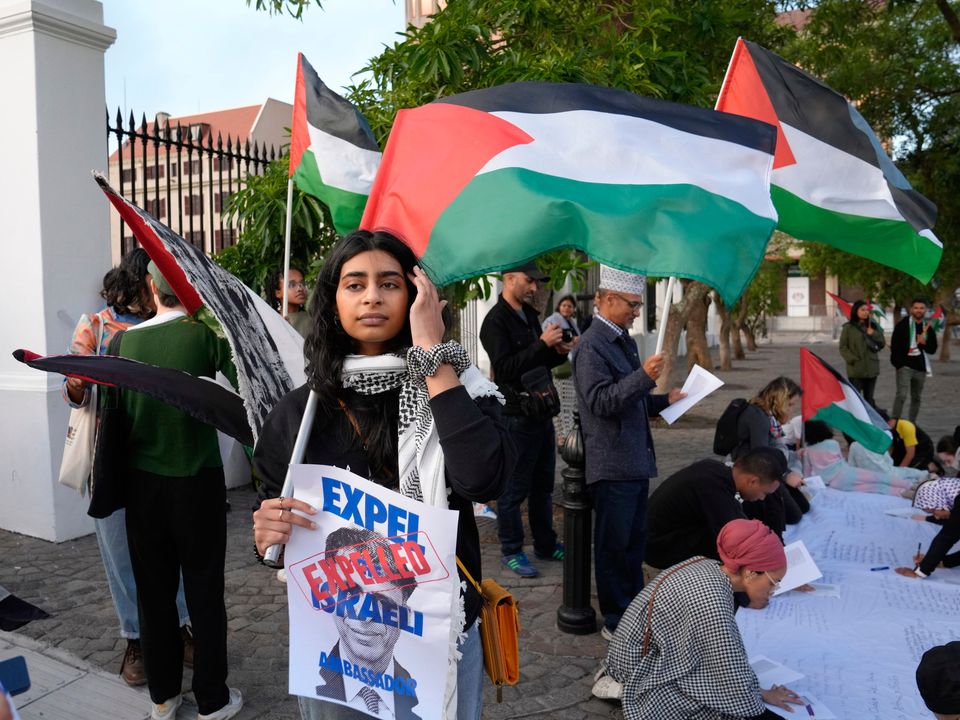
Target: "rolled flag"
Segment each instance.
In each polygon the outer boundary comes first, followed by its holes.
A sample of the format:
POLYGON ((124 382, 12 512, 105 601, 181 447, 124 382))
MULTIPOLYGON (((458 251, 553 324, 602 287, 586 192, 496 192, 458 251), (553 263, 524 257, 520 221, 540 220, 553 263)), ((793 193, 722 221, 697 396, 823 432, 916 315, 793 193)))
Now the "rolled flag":
POLYGON ((768 193, 775 133, 770 125, 715 111, 646 98, 615 89, 575 84, 520 82, 451 96, 397 115, 360 227, 391 232, 409 244, 437 285, 516 267, 554 248, 577 248, 604 264, 632 273, 693 278, 711 285, 732 305, 758 269, 777 218, 768 193))
POLYGON ((230 346, 239 384, 238 390, 243 401, 251 431, 255 440, 268 413, 284 395, 306 382, 303 355, 303 339, 287 322, 256 293, 154 217, 118 194, 101 174, 94 173, 96 181, 169 283, 190 314, 195 315, 225 337, 230 346))
POLYGON ((876 411, 844 377, 820 357, 802 347, 800 361, 802 396, 802 417, 805 422, 809 420, 820 420, 848 435, 873 452, 884 453, 890 445, 892 438, 888 425, 876 411))
POLYGON ((779 229, 800 240, 817 241, 901 270, 927 284, 939 265, 944 246, 933 232, 937 214, 935 205, 913 188, 887 155, 874 132, 856 108, 836 91, 772 52, 741 38, 736 45, 716 106, 718 110, 769 122, 777 127, 777 143, 771 183, 772 198, 779 214, 779 229))
POLYGON ((242 399, 236 394, 208 378, 201 378, 179 370, 158 367, 127 358, 104 355, 79 355, 73 354, 43 357, 28 350, 20 349, 13 352, 15 359, 35 369, 76 377, 98 384, 122 387, 142 392, 185 412, 200 421, 209 424, 245 445, 254 445, 254 440, 242 399))
POLYGON ((380 149, 366 120, 356 107, 327 87, 303 55, 299 53, 293 114, 292 118, 289 173, 300 190, 316 197, 328 206, 337 232, 344 235, 357 229, 381 159, 380 149))

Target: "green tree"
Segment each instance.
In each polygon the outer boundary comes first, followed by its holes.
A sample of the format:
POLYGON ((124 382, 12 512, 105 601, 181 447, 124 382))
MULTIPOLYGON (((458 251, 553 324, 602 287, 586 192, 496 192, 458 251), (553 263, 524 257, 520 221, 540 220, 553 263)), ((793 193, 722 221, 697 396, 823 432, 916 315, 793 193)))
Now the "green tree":
MULTIPOLYGON (((224 210, 224 217, 238 219, 241 228, 237 243, 221 251, 215 258, 218 263, 253 289, 262 290, 267 277, 283 265, 285 223, 287 200, 288 156, 283 156, 269 164, 262 176, 248 176, 245 186, 230 198, 224 210)), ((291 253, 292 263, 301 267, 308 277, 315 276, 322 256, 337 239, 328 210, 320 201, 294 187, 291 223, 291 253)))

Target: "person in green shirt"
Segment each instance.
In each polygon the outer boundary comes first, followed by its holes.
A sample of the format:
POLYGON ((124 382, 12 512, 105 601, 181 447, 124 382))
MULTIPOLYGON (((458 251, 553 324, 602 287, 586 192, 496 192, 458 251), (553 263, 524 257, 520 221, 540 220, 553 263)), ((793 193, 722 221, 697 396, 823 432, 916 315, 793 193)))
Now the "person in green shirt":
MULTIPOLYGON (((128 474, 126 528, 138 594, 142 646, 152 704, 152 720, 173 720, 182 701, 182 648, 174 598, 181 573, 194 631, 195 653, 192 686, 198 707, 198 720, 227 720, 242 709, 242 693, 227 687, 226 615, 224 601, 224 568, 226 544, 225 492, 222 462, 215 429, 164 403, 134 391, 125 390, 119 395, 127 432, 126 463, 128 474)), ((126 331, 120 339, 120 356, 213 379, 219 370, 236 386, 236 372, 232 365, 229 346, 202 323, 190 318, 165 278, 151 260, 147 285, 157 308, 156 316, 126 331)))

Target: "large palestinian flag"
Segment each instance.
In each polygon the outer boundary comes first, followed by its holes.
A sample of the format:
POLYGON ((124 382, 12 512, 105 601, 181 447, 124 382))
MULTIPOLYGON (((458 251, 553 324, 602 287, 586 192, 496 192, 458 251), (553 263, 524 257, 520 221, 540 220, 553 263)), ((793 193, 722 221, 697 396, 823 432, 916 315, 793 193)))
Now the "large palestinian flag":
POLYGON ((820 420, 860 442, 865 447, 877 453, 885 452, 892 442, 888 425, 851 384, 841 374, 815 354, 802 347, 800 365, 802 394, 802 417, 805 422, 809 420, 820 420))
POLYGON ((742 293, 760 263, 777 218, 768 193, 775 133, 767 124, 709 110, 645 98, 619 90, 584 85, 525 82, 465 93, 398 113, 360 227, 392 232, 409 244, 438 285, 516 266, 556 248, 575 247, 601 262, 627 271, 696 279, 710 284, 731 304, 742 293))
POLYGON ((357 229, 382 155, 365 117, 349 102, 328 88, 302 54, 298 54, 298 63, 290 148, 290 174, 299 189, 318 198, 328 206, 337 232, 345 234, 357 229))
POLYGON ((753 43, 739 39, 716 105, 718 110, 763 120, 777 126, 777 144, 771 183, 772 196, 779 215, 779 229, 801 240, 817 241, 904 271, 925 283, 931 279, 942 256, 942 244, 932 231, 936 220, 936 206, 914 190, 887 155, 872 129, 855 107, 834 90, 773 53, 753 43))

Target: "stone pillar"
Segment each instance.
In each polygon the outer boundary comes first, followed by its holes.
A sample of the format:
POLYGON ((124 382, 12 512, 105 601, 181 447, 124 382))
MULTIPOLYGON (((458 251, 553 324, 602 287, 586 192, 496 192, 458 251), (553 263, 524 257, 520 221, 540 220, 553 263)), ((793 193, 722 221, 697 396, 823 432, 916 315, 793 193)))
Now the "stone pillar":
POLYGON ((43 355, 65 352, 78 316, 102 305, 96 293, 110 262, 108 204, 89 174, 92 169, 106 170, 107 156, 105 121, 104 51, 115 41, 116 31, 103 25, 102 4, 93 0, 0 0, 0 95, 5 109, 0 114, 0 147, 4 169, 0 176, 0 268, 0 305, 5 311, 0 331, 0 527, 57 542, 92 532, 92 521, 85 515, 86 500, 57 482, 69 409, 60 396, 61 377, 29 369, 13 360, 10 354, 15 348, 27 348, 43 355))

